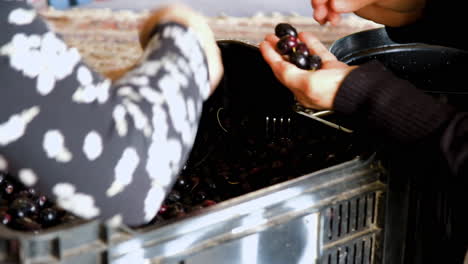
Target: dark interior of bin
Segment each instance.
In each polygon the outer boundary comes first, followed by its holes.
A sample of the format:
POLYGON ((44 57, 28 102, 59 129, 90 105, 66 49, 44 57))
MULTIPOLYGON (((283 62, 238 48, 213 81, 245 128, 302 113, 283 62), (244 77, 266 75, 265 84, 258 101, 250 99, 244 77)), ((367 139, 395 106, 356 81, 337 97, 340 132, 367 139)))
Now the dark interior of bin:
MULTIPOLYGON (((384 153, 386 166, 390 173, 389 184, 392 194, 398 199, 393 199, 394 204, 389 206, 387 221, 387 244, 406 242, 403 247, 404 252, 392 251, 388 245, 387 258, 396 263, 463 263, 463 258, 468 246, 468 220, 466 212, 466 180, 451 177, 442 155, 437 155, 433 149, 420 146, 416 149, 396 149, 388 148, 384 153)), ((359 36, 350 36, 346 43, 350 49, 338 51, 342 54, 349 54, 342 60, 349 64, 358 65, 373 59, 377 59, 398 76, 409 81, 422 90, 443 102, 451 104, 461 111, 468 111, 468 89, 466 83, 466 62, 468 58, 467 52, 451 48, 421 44, 403 43, 363 48, 359 47, 367 45, 366 41, 376 41, 361 37, 366 36, 372 36, 373 32, 368 32, 359 36)), ((337 51, 343 47, 335 47, 337 51)))

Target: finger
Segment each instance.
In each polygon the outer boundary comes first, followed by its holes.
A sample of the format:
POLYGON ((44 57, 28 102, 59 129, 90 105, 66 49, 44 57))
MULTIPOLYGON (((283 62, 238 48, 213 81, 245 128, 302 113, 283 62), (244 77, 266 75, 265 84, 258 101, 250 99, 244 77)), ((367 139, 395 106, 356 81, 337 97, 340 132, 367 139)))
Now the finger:
POLYGON ((319 5, 324 5, 330 0, 311 0, 311 4, 313 8, 314 8, 319 5))
POLYGON ((327 13, 328 15, 328 9, 326 5, 319 5, 315 7, 314 10, 313 18, 320 24, 322 24, 322 25, 326 23, 327 13))
POLYGON ((276 35, 272 34, 268 34, 265 38, 265 41, 269 43, 271 47, 276 51, 274 52, 278 54, 276 55, 279 55, 276 49, 278 41, 279 41, 279 39, 276 35))
POLYGON ((276 41, 277 43, 279 39, 276 35, 272 34, 269 34, 265 36, 265 41, 267 41, 274 45, 276 45, 276 41))
POLYGON ((341 15, 340 14, 333 11, 329 11, 327 18, 327 20, 332 24, 330 25, 336 26, 340 23, 341 19, 341 15))
POLYGON ((346 0, 330 0, 330 7, 334 12, 343 13, 347 13, 356 11, 362 8, 372 4, 378 1, 379 0, 352 0, 354 1, 346 0))
POLYGON ((335 56, 325 47, 319 39, 310 33, 305 32, 301 32, 300 34, 299 32, 299 39, 305 43, 314 55, 315 54, 316 54, 321 57, 321 58, 324 63, 330 61, 335 61, 337 60, 335 56))
POLYGON ((260 49, 261 53, 265 60, 270 66, 271 67, 277 63, 283 61, 285 61, 284 60, 278 52, 276 52, 272 43, 268 41, 264 41, 260 43, 260 49))

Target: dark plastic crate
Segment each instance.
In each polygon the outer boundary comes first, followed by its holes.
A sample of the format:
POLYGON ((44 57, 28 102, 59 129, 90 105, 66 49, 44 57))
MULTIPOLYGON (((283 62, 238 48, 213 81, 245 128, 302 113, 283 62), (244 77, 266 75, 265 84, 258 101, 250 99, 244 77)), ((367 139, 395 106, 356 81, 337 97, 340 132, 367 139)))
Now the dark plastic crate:
POLYGON ((327 260, 335 257, 337 253, 349 247, 349 258, 362 259, 363 263, 381 263, 376 261, 382 258, 381 238, 384 232, 383 226, 386 186, 381 180, 385 178, 384 169, 371 157, 368 161, 354 160, 336 166, 227 201, 201 211, 195 215, 160 226, 149 226, 131 233, 121 230, 106 230, 97 220, 70 226, 62 226, 37 234, 22 234, 12 231, 6 237, 2 231, 3 263, 144 263, 143 258, 151 259, 156 263, 216 263, 243 263, 246 258, 243 245, 253 236, 258 236, 258 263, 284 263, 302 254, 308 253, 314 256, 325 256, 321 263, 332 263, 327 260), (289 244, 299 247, 296 252, 280 251, 289 244), (229 254, 238 256, 230 260, 221 262, 229 254), (341 213, 332 216, 329 212, 341 209, 341 213), (300 247, 314 251, 304 253, 300 247), (348 205, 349 213, 342 210, 348 205), (266 251, 271 254, 260 253, 266 251))

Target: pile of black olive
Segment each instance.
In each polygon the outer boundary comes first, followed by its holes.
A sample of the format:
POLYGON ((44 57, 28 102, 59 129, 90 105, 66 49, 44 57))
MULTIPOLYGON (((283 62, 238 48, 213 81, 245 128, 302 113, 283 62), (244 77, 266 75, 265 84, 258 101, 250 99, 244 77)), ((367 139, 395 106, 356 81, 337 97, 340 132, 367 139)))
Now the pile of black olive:
POLYGON ((12 229, 24 231, 39 231, 45 228, 56 226, 63 223, 68 223, 78 219, 77 217, 56 206, 45 196, 37 192, 32 188, 27 188, 14 180, 14 177, 6 172, 0 172, 0 223, 12 229))
POLYGON ((203 152, 198 153, 206 157, 197 156, 197 149, 205 147, 196 144, 184 170, 180 174, 174 186, 173 190, 169 193, 158 214, 151 223, 163 224, 170 220, 178 219, 201 209, 238 196, 251 192, 338 164, 355 158, 362 151, 353 143, 352 136, 334 129, 322 128, 329 132, 322 133, 321 129, 317 129, 318 134, 307 136, 295 136, 291 138, 264 138, 253 135, 245 137, 239 137, 239 135, 227 135, 221 139, 222 145, 215 142, 202 143, 214 146, 213 150, 207 154, 203 152))
MULTIPOLYGON (((150 224, 164 223, 168 220, 178 219, 191 213, 229 199, 304 175, 354 158, 357 153, 351 141, 342 133, 330 133, 319 136, 267 139, 252 135, 246 138, 241 138, 237 136, 227 136, 223 139, 226 144, 215 144, 215 148, 204 157, 197 156, 197 149, 203 146, 195 145, 194 150, 188 161, 186 166, 179 176, 172 190, 166 198, 157 215, 150 224)), ((0 172, 0 222, 4 225, 15 230, 30 231, 39 231, 44 229, 80 219, 60 208, 43 195, 31 188, 27 188, 16 182, 12 176, 4 172, 0 172)))

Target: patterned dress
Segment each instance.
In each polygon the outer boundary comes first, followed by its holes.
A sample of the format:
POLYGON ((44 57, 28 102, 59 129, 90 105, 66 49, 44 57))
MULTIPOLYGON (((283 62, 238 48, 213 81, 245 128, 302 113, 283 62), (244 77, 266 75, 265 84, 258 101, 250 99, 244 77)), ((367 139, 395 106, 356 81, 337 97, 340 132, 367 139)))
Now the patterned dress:
POLYGON ((48 196, 65 209, 84 218, 96 218, 121 222, 131 226, 143 224, 149 221, 156 215, 161 204, 186 160, 193 144, 204 100, 209 96, 210 90, 206 57, 194 33, 189 29, 175 23, 168 23, 158 26, 137 67, 115 83, 102 77, 83 63, 77 50, 69 47, 56 35, 48 29, 35 10, 22 1, 0 0, 0 118, 0 170, 8 170, 27 186, 32 187, 48 196))

